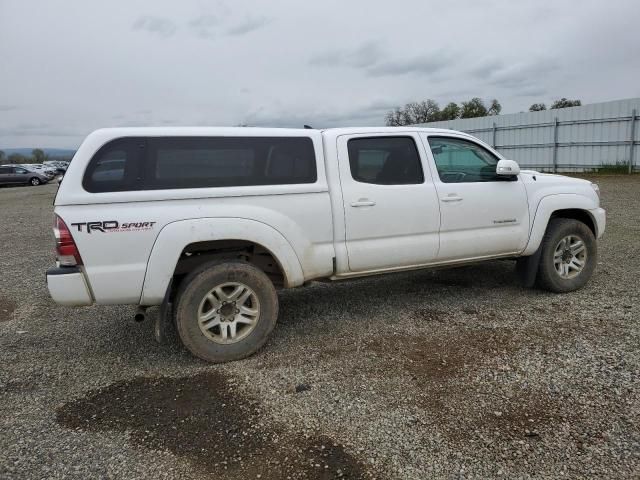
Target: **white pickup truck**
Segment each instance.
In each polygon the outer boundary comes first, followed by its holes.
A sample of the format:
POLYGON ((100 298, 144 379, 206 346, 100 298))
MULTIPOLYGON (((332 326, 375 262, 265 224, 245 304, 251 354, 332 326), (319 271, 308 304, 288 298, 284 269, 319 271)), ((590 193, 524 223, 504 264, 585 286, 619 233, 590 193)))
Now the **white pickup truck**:
POLYGON ((46 271, 51 298, 62 305, 137 304, 136 316, 143 319, 145 307, 161 305, 155 332, 160 341, 174 324, 183 343, 194 355, 211 362, 236 360, 252 354, 264 344, 278 317, 277 288, 299 287, 312 280, 341 280, 362 276, 503 258, 514 258, 522 283, 561 293, 581 288, 595 271, 598 239, 605 230, 605 211, 600 207, 598 186, 588 181, 524 170, 472 136, 460 132, 412 127, 386 128, 290 129, 231 128, 130 128, 97 130, 87 137, 72 160, 55 198, 55 233, 57 245, 57 266, 46 271))

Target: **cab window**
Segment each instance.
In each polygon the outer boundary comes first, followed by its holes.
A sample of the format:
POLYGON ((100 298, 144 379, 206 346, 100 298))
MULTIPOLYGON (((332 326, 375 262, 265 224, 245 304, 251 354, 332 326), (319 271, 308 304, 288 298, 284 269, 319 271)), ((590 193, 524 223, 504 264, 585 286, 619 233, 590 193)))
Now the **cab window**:
POLYGON ((496 173, 496 168, 498 161, 497 157, 476 143, 462 139, 447 137, 427 137, 433 155, 440 180, 444 183, 462 183, 496 181, 502 180, 496 173))

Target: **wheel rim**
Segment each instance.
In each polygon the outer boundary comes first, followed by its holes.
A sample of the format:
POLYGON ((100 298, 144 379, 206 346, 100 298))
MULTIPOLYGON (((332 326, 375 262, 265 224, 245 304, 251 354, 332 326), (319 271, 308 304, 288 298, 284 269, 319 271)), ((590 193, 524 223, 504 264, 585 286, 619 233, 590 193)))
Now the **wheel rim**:
POLYGON ((554 266, 558 274, 561 278, 568 279, 574 278, 580 274, 586 265, 587 257, 587 249, 584 240, 580 237, 576 235, 569 235, 561 239, 554 252, 554 266))
POLYGON ((39 180, 35 178, 34 177, 31 181, 32 185, 37 186, 39 184, 39 180))
POLYGON ((257 295, 251 288, 244 284, 236 282, 228 282, 219 285, 210 290, 204 297, 200 303, 198 311, 198 324, 201 331, 207 338, 216 343, 223 344, 236 343, 249 335, 257 325, 260 314, 260 305, 257 295))

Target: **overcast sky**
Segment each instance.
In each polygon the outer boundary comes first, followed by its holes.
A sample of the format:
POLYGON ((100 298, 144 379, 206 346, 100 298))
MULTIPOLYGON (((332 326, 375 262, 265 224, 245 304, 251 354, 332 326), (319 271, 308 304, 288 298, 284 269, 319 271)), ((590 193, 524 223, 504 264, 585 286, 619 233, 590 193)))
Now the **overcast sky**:
POLYGON ((174 1, 0 0, 0 147, 76 147, 92 129, 109 126, 166 125, 218 125, 301 126, 306 123, 317 127, 383 124, 385 111, 409 101, 432 98, 443 104, 475 97, 498 98, 505 114, 525 110, 534 102, 547 102, 565 96, 588 103, 640 96, 640 0, 535 0, 379 1, 375 0, 257 1, 174 1))

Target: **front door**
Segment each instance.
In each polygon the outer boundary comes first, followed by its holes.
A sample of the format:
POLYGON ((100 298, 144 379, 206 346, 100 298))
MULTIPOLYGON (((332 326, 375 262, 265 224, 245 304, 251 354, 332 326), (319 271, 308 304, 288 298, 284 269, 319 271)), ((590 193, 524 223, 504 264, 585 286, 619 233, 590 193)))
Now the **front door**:
POLYGON ((350 271, 359 272, 413 266, 435 261, 438 251, 438 233, 440 221, 438 198, 428 170, 424 149, 417 134, 341 135, 338 139, 339 169, 343 195, 346 235, 346 244, 350 271))
POLYGON ((460 260, 519 253, 526 247, 529 230, 529 211, 525 186, 519 177, 505 177, 496 175, 497 156, 481 144, 464 137, 422 134, 425 148, 430 149, 432 163, 435 167, 434 180, 441 208, 440 247, 438 258, 441 261, 460 260))
POLYGON ((14 167, 14 174, 15 179, 14 179, 16 183, 27 183, 29 180, 29 173, 26 169, 18 167, 14 167))

